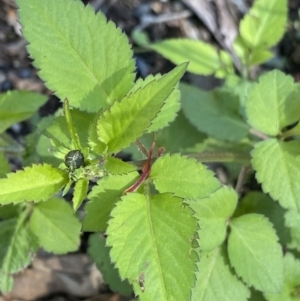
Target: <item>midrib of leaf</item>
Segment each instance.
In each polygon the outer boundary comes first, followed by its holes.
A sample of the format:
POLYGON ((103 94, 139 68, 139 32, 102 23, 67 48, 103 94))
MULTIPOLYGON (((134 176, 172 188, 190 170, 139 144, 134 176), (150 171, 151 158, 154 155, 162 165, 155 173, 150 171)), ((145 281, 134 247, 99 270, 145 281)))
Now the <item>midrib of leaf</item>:
POLYGON ((149 225, 150 235, 154 249, 154 253, 156 258, 157 263, 160 263, 158 264, 159 276, 160 280, 163 285, 163 289, 164 299, 162 300, 167 300, 165 284, 163 278, 163 274, 158 253, 157 246, 155 242, 155 238, 153 228, 153 223, 151 218, 150 209, 151 211, 150 204, 150 195, 148 194, 146 195, 147 203, 146 201, 147 206, 146 211, 147 209, 147 216, 149 225))
MULTIPOLYGON (((208 283, 210 278, 217 259, 217 257, 218 253, 216 248, 216 251, 214 253, 213 259, 210 265, 209 264, 208 274, 206 278, 206 282, 205 280, 203 287, 202 285, 203 288, 200 298, 201 301, 203 297, 206 290, 206 287, 208 287, 208 283)), ((201 256, 199 256, 200 258, 201 261, 201 256)))
MULTIPOLYGON (((255 255, 252 251, 248 244, 244 241, 243 236, 241 236, 239 235, 239 231, 236 230, 235 232, 237 233, 235 234, 239 236, 241 240, 250 252, 252 255, 252 256, 258 264, 262 270, 263 270, 266 275, 268 275, 269 274, 267 270, 262 266, 261 265, 255 255)), ((273 280, 272 279, 271 280, 268 276, 269 281, 273 280)), ((273 283, 273 285, 276 285, 276 283, 273 283)), ((236 227, 235 227, 236 229, 238 228, 236 227)))
MULTIPOLYGON (((109 98, 107 93, 103 88, 93 72, 91 71, 94 71, 92 66, 92 70, 90 69, 84 60, 80 55, 75 49, 70 42, 65 36, 62 31, 61 31, 57 25, 60 22, 53 22, 53 18, 49 18, 49 14, 45 14, 43 9, 38 11, 42 12, 45 18, 46 19, 53 25, 63 40, 66 41, 72 51, 82 63, 84 67, 92 77, 90 78, 94 80, 96 84, 98 84, 105 93, 107 98, 109 98)), ((102 67, 105 69, 106 72, 107 67, 104 59, 103 61, 105 65, 105 66, 102 67)), ((38 10, 38 8, 34 8, 37 10, 38 10)), ((93 60, 91 61, 94 61, 94 57, 93 60)))
MULTIPOLYGON (((76 241, 74 242, 70 236, 68 235, 69 233, 62 230, 61 228, 57 227, 55 223, 52 223, 50 224, 55 227, 52 227, 56 229, 61 233, 68 238, 69 238, 69 240, 72 244, 75 243, 76 243, 76 241)), ((47 220, 50 220, 51 223, 52 220, 53 219, 48 217, 50 216, 44 215, 42 211, 37 208, 34 209, 37 210, 38 210, 40 214, 40 215, 45 216, 43 217, 47 220)), ((47 209, 47 211, 52 211, 56 213, 56 211, 47 209)))

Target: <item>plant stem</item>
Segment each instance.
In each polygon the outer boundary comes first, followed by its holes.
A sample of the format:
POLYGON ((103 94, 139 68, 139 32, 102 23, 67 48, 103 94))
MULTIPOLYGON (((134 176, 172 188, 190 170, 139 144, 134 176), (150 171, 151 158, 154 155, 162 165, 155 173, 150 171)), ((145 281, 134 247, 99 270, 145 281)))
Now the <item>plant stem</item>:
POLYGON ((250 168, 251 167, 247 164, 244 164, 246 165, 243 165, 240 171, 237 182, 235 189, 238 195, 240 196, 242 191, 245 179, 246 176, 250 168))
POLYGON ((292 136, 296 136, 300 135, 300 126, 298 123, 296 126, 289 130, 285 132, 280 135, 281 138, 285 139, 292 136))

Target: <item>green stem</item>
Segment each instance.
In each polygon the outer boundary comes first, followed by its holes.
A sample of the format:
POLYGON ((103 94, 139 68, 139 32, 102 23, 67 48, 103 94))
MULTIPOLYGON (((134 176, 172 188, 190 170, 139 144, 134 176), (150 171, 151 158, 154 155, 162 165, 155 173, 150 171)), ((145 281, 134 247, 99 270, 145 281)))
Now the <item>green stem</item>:
POLYGON ((300 135, 300 126, 298 125, 295 126, 295 127, 285 132, 280 135, 281 138, 285 139, 292 136, 296 136, 300 135))
POLYGON ((65 99, 64 104, 64 112, 69 129, 71 136, 72 139, 74 143, 75 148, 79 150, 82 150, 82 148, 80 144, 79 138, 76 131, 73 123, 71 114, 70 112, 69 103, 67 99, 65 99))

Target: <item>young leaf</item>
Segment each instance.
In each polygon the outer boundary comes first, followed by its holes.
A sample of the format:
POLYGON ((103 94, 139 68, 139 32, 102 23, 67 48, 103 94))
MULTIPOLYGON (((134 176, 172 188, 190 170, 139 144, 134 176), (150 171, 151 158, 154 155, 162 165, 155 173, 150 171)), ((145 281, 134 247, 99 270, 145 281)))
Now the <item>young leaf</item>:
POLYGON ((300 92, 299 85, 294 83, 293 78, 284 74, 277 69, 259 77, 259 82, 253 86, 250 91, 249 96, 246 102, 246 112, 249 124, 256 129, 268 135, 275 136, 279 134, 283 128, 299 120, 300 114, 300 106, 298 105, 300 96, 300 92))
POLYGON ((62 170, 53 167, 47 164, 41 165, 34 165, 31 167, 27 167, 23 170, 7 174, 7 178, 0 179, 0 204, 19 203, 25 201, 30 201, 39 202, 47 199, 60 190, 65 185, 68 183, 68 174, 62 170))
POLYGON ((198 198, 203 198, 208 196, 215 191, 221 186, 220 182, 214 177, 212 172, 199 162, 193 159, 177 154, 171 155, 168 154, 158 158, 152 166, 150 176, 157 190, 162 193, 171 192, 180 197, 193 199, 198 198))
POLYGON ((87 196, 88 188, 89 181, 85 178, 80 178, 75 184, 74 192, 72 202, 74 211, 76 211, 80 206, 84 200, 87 196))
POLYGON ((289 248, 298 249, 296 250, 300 251, 300 214, 294 211, 290 210, 289 212, 288 210, 284 216, 286 228, 287 226, 290 231, 291 237, 291 241, 288 245, 289 248))
POLYGON ((287 0, 256 0, 248 13, 240 23, 240 33, 243 39, 249 47, 253 49, 258 48, 269 48, 276 44, 280 40, 284 33, 287 19, 287 0))
POLYGON ((129 173, 137 170, 137 168, 135 165, 128 163, 125 162, 120 159, 110 156, 108 156, 105 163, 104 168, 106 172, 114 174, 120 174, 129 173))
POLYGON ((236 273, 249 285, 251 285, 256 289, 265 292, 278 293, 281 291, 283 283, 283 265, 282 250, 277 241, 278 239, 271 223, 263 215, 255 214, 248 214, 231 220, 230 224, 231 232, 228 241, 228 250, 230 262, 235 269, 236 273))
POLYGON ((128 146, 145 132, 165 104, 167 99, 174 89, 175 86, 185 71, 187 64, 185 63, 175 68, 167 74, 158 79, 151 82, 144 87, 128 95, 119 102, 117 101, 99 117, 97 128, 99 140, 105 143, 108 147, 107 152, 116 152, 128 146))
POLYGON ((300 211, 300 171, 298 167, 300 162, 299 152, 300 146, 300 141, 295 141, 285 142, 274 139, 271 139, 256 143, 255 148, 251 153, 252 159, 252 165, 256 173, 257 180, 261 183, 265 193, 269 193, 274 200, 278 200, 281 206, 287 209, 291 209, 300 211))
MULTIPOLYGON (((166 99, 165 103, 157 115, 152 121, 150 127, 146 128, 148 133, 154 132, 165 127, 175 119, 177 115, 177 113, 180 109, 180 91, 177 86, 166 99)), ((161 74, 157 74, 154 76, 149 74, 144 80, 140 79, 138 80, 128 94, 135 92, 140 88, 143 88, 153 80, 159 80, 162 76, 161 74)))
POLYGON ((284 259, 284 287, 280 294, 273 294, 269 293, 265 294, 266 299, 269 301, 295 301, 299 300, 300 290, 300 261, 295 258, 291 253, 286 253, 284 259))
POLYGON ((182 94, 182 108, 185 115, 190 122, 200 131, 207 133, 207 134, 219 139, 236 141, 240 140, 246 136, 248 132, 248 127, 239 115, 239 101, 236 95, 234 95, 225 90, 220 89, 208 92, 186 84, 181 84, 180 87, 182 94))
POLYGON ((190 39, 169 39, 164 41, 150 45, 151 48, 170 60, 175 64, 180 64, 186 61, 190 61, 187 71, 197 74, 204 75, 211 75, 221 70, 226 71, 232 69, 232 61, 229 54, 223 51, 218 50, 213 46, 204 42, 190 39))
POLYGON ((151 197, 136 193, 129 193, 118 203, 111 213, 112 217, 107 230, 108 237, 107 244, 112 246, 111 253, 112 261, 116 262, 122 278, 127 278, 133 284, 136 295, 140 295, 140 300, 166 301, 171 300, 189 300, 190 294, 190 290, 194 283, 194 264, 191 257, 191 243, 196 227, 196 221, 192 216, 190 209, 182 204, 182 200, 169 194, 159 194, 151 197))
POLYGON ((92 112, 97 112, 100 108, 111 104, 114 100, 123 98, 132 86, 134 79, 134 62, 132 58, 132 51, 127 38, 112 22, 106 20, 105 16, 101 13, 96 13, 90 5, 84 6, 81 1, 67 0, 50 0, 44 1, 34 0, 22 1, 18 0, 20 22, 24 27, 23 32, 25 37, 29 42, 28 50, 34 61, 34 65, 40 70, 39 75, 46 83, 49 88, 54 91, 60 99, 68 98, 71 106, 92 112))
POLYGON ((103 276, 104 281, 108 284, 111 290, 115 292, 118 292, 123 295, 127 296, 131 294, 133 289, 126 279, 124 282, 120 278, 118 271, 111 262, 110 258, 109 253, 110 248, 106 247, 106 241, 104 237, 98 234, 94 234, 89 237, 89 244, 88 253, 91 257, 100 271, 103 276))
POLYGON ((121 175, 113 175, 111 174, 105 177, 98 181, 97 186, 94 186, 87 198, 91 200, 86 204, 85 209, 86 214, 85 214, 83 222, 83 231, 105 231, 107 227, 107 223, 110 217, 111 211, 115 205, 116 201, 120 198, 124 191, 134 183, 139 176, 138 172, 132 172, 127 174, 121 175))
POLYGON ((222 244, 226 237, 227 225, 228 220, 233 213, 236 207, 238 198, 236 192, 231 188, 227 188, 225 186, 213 193, 208 197, 200 200, 194 201, 189 201, 188 203, 195 213, 194 216, 197 218, 199 227, 198 233, 200 250, 205 251, 209 251, 213 249, 222 244))
POLYGON ((41 106, 47 101, 47 97, 33 92, 25 91, 10 91, 0 95, 0 133, 4 132, 8 128, 14 124, 23 120, 27 119, 35 113, 38 109, 41 106))
POLYGON ((237 278, 232 272, 227 263, 226 254, 222 248, 217 248, 209 252, 198 253, 200 258, 197 265, 198 269, 196 276, 197 280, 195 286, 192 291, 192 296, 191 301, 246 301, 250 295, 249 289, 240 281, 237 278))
POLYGON ((0 281, 1 283, 2 292, 12 290, 12 283, 10 277, 10 275, 19 271, 27 266, 30 262, 33 255, 37 250, 38 246, 36 238, 28 228, 24 222, 24 212, 16 219, 11 219, 4 221, 0 222, 0 242, 1 240, 0 248, 0 274, 2 274, 0 281))
POLYGON ((0 178, 6 177, 4 176, 11 171, 11 169, 8 161, 4 155, 4 153, 0 152, 0 178))
POLYGON ((80 242, 80 233, 81 225, 78 219, 74 215, 72 207, 61 198, 52 198, 45 202, 36 204, 30 219, 30 227, 32 231, 38 238, 42 247, 49 252, 53 252, 57 254, 62 254, 77 250, 80 242))

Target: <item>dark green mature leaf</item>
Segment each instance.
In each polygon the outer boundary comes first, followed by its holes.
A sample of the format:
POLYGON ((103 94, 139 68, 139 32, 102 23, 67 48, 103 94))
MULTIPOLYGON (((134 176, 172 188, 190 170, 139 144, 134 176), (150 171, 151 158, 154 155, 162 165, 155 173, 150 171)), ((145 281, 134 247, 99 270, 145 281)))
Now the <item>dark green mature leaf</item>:
POLYGON ((136 193, 129 193, 118 203, 111 213, 112 219, 110 219, 107 231, 108 236, 107 241, 107 245, 112 246, 111 253, 111 257, 119 269, 121 277, 126 278, 133 284, 135 292, 139 296, 141 301, 145 300, 150 301, 189 300, 191 287, 194 285, 194 264, 192 259, 191 244, 196 227, 196 220, 193 218, 192 213, 188 207, 183 205, 182 200, 170 194, 158 194, 151 197, 136 193))
POLYGON ((258 83, 252 86, 246 104, 246 112, 250 125, 256 129, 266 134, 273 136, 280 134, 281 130, 285 127, 292 124, 300 119, 300 108, 299 104, 300 98, 300 86, 294 82, 293 78, 284 74, 277 70, 275 70, 261 76, 258 83))
POLYGON ((53 167, 47 164, 41 165, 34 165, 31 167, 27 167, 23 170, 7 174, 7 178, 0 179, 0 204, 19 203, 25 201, 30 201, 39 202, 47 199, 60 190, 65 185, 68 183, 68 174, 62 170, 53 167))
POLYGON ((95 263, 97 267, 103 276, 104 281, 107 283, 112 291, 120 293, 127 296, 131 294, 133 290, 131 286, 127 280, 122 281, 118 271, 111 262, 109 254, 110 248, 106 246, 106 241, 104 237, 98 234, 94 234, 89 237, 89 245, 88 252, 91 257, 95 263))
POLYGON ((42 203, 36 204, 30 219, 30 227, 32 231, 38 238, 41 245, 45 250, 59 254, 63 254, 69 252, 78 250, 80 239, 80 234, 81 224, 74 214, 72 207, 61 198, 54 198, 42 203))
POLYGON ((238 207, 235 213, 235 217, 250 213, 258 213, 263 215, 267 217, 273 223, 274 227, 282 245, 285 246, 290 242, 291 236, 289 230, 284 223, 284 215, 286 210, 281 207, 278 203, 273 201, 270 196, 261 192, 256 191, 252 191, 245 196, 239 203, 238 207))
POLYGON ((226 237, 228 219, 230 218, 236 208, 237 202, 238 197, 236 192, 231 188, 227 188, 225 186, 213 193, 208 197, 200 200, 194 201, 189 201, 188 203, 195 213, 194 216, 197 218, 199 227, 198 233, 200 250, 203 251, 209 251, 213 249, 222 244, 226 237))
POLYGON ((275 139, 270 139, 258 143, 255 145, 255 149, 251 152, 252 160, 252 165, 256 172, 256 178, 262 185, 264 192, 269 193, 273 199, 278 200, 281 206, 287 209, 291 209, 300 211, 300 159, 299 155, 300 145, 300 141, 291 141, 289 142, 279 141, 275 139))
POLYGON ((186 84, 181 84, 180 89, 182 93, 182 105, 183 111, 188 120, 200 131, 204 132, 218 139, 236 141, 240 140, 246 136, 248 132, 248 127, 239 115, 239 101, 236 95, 220 89, 208 92, 186 84))
MULTIPOLYGON (((98 120, 97 129, 99 140, 107 145, 107 152, 116 152, 128 146, 144 133, 158 115, 162 108, 166 103, 166 101, 174 89, 177 83, 182 76, 186 69, 187 65, 186 63, 175 68, 167 74, 163 76, 158 80, 154 80, 145 86, 130 94, 120 101, 116 101, 111 107, 102 114, 98 120)), ((162 120, 158 120, 159 124, 162 120)))
POLYGON ((189 39, 168 39, 161 42, 150 45, 151 49, 155 50, 165 57, 170 60, 177 65, 182 63, 188 61, 190 62, 187 70, 194 73, 202 75, 210 75, 215 73, 222 72, 223 78, 226 73, 232 70, 232 61, 230 55, 224 51, 220 51, 216 48, 210 44, 204 43, 205 42, 189 39))
POLYGON ((192 291, 192 297, 191 301, 246 301, 250 295, 249 289, 240 281, 237 278, 233 273, 227 263, 227 256, 222 248, 217 248, 209 252, 199 252, 200 259, 197 264, 198 270, 196 274, 197 281, 195 286, 192 291))
POLYGON ((228 250, 230 262, 235 269, 236 273, 249 285, 251 285, 256 289, 265 292, 278 293, 281 291, 283 284, 283 265, 282 250, 277 241, 278 239, 271 223, 263 215, 257 214, 248 214, 231 220, 230 224, 231 232, 228 241, 228 250))
POLYGON ((171 192, 180 197, 193 199, 198 198, 203 198, 208 196, 222 186, 220 182, 214 177, 212 172, 199 162, 194 159, 177 154, 171 155, 168 154, 158 158, 152 166, 150 176, 157 190, 162 193, 171 192))
POLYGON ((296 259, 295 258, 291 253, 286 253, 284 259, 284 287, 280 294, 273 294, 269 293, 265 294, 266 299, 269 301, 295 301, 299 300, 300 292, 300 261, 296 259))
POLYGON ((41 106, 47 101, 47 97, 33 92, 25 91, 9 91, 0 95, 0 133, 4 132, 8 128, 14 124, 23 120, 27 119, 35 113, 38 109, 41 106))
POLYGON ((287 19, 287 0, 256 0, 248 13, 240 23, 240 33, 243 39, 250 48, 269 48, 276 44, 280 40, 284 33, 287 19))
POLYGON ((291 240, 289 244, 288 245, 289 248, 298 249, 296 250, 300 251, 300 214, 294 211, 290 210, 291 211, 287 211, 284 217, 286 226, 290 231, 291 240))
POLYGON ((132 86, 134 79, 134 62, 132 58, 132 51, 125 34, 111 22, 106 20, 105 16, 101 13, 96 13, 90 5, 85 7, 80 0, 49 0, 45 1, 35 0, 21 1, 17 1, 19 8, 20 21, 24 27, 23 32, 25 37, 29 42, 28 50, 34 61, 34 65, 40 70, 39 75, 46 83, 49 88, 54 91, 60 99, 68 98, 70 105, 96 113, 102 107, 111 104, 114 100, 123 98, 132 86))
POLYGON ((30 262, 33 255, 37 250, 38 246, 36 238, 28 228, 24 222, 25 217, 24 214, 15 219, 11 219, 4 221, 0 222, 0 242, 1 240, 0 249, 0 285, 2 292, 6 292, 12 289, 12 285, 11 274, 15 273, 26 267, 30 262))
POLYGON ((97 186, 94 186, 92 191, 89 193, 88 197, 91 201, 86 204, 85 209, 86 214, 85 214, 83 222, 83 231, 105 231, 107 227, 107 223, 110 217, 110 214, 117 201, 121 196, 126 189, 132 185, 139 176, 138 172, 132 172, 127 174, 121 175, 109 175, 105 177, 98 181, 97 186))

